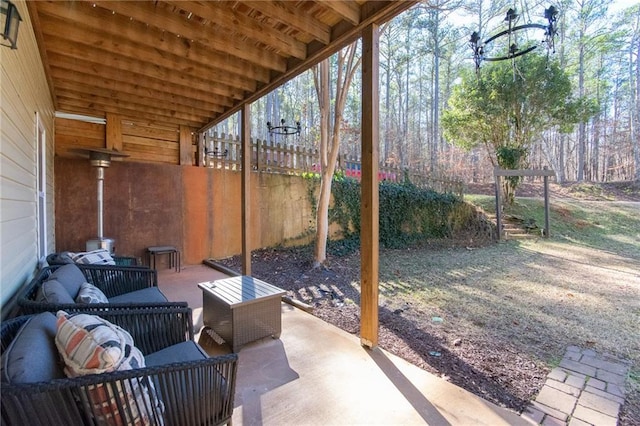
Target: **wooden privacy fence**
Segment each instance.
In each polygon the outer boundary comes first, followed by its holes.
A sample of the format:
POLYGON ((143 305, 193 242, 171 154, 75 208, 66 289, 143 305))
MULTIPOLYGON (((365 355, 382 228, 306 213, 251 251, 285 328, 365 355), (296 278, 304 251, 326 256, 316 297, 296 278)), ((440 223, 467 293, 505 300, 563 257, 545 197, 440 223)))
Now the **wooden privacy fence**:
MULTIPOLYGON (((289 145, 251 138, 251 162, 253 170, 263 172, 298 175, 306 172, 311 173, 319 172, 319 154, 317 149, 296 145, 289 145)), ((241 140, 237 137, 214 134, 203 134, 200 139, 198 153, 198 164, 205 167, 220 168, 231 170, 241 170, 241 140)), ((378 174, 380 181, 403 182, 406 176, 416 186, 426 188, 445 193, 454 193, 462 198, 464 191, 463 181, 430 176, 423 172, 398 166, 390 166, 380 163, 378 174)), ((359 158, 345 155, 339 155, 337 168, 343 171, 346 176, 360 180, 361 175, 361 162, 359 158)))

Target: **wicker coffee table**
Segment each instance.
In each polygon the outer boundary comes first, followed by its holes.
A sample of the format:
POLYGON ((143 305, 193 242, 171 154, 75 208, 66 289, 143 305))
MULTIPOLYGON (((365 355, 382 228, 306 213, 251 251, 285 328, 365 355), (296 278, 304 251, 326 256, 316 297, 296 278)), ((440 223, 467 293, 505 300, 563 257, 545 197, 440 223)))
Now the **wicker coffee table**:
POLYGON ((232 347, 233 352, 238 352, 241 347, 247 343, 269 336, 279 339, 281 331, 281 298, 286 292, 279 288, 258 279, 248 276, 238 276, 210 282, 205 282, 197 284, 203 290, 203 322, 205 326, 209 327, 232 347))

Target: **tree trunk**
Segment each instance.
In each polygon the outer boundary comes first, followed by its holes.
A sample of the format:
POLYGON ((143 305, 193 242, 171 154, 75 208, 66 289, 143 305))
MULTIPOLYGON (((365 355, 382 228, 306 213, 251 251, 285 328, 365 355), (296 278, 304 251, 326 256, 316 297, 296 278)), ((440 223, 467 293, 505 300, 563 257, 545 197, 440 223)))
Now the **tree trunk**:
POLYGON ((318 268, 326 262, 326 248, 329 224, 328 215, 331 196, 332 182, 337 163, 340 143, 340 127, 348 91, 354 74, 360 63, 360 59, 355 60, 356 44, 355 42, 338 53, 338 57, 333 122, 331 124, 330 109, 330 82, 329 59, 326 59, 316 66, 313 74, 319 101, 320 113, 320 151, 321 173, 320 193, 318 200, 316 215, 316 237, 314 259, 314 268, 318 268))
POLYGON ((314 72, 314 80, 318 97, 320 117, 320 142, 319 147, 321 180, 316 215, 316 241, 314 259, 314 267, 318 267, 326 261, 326 242, 328 235, 328 211, 330 199, 331 183, 331 174, 327 180, 327 173, 328 169, 327 164, 328 160, 327 153, 328 149, 329 129, 330 122, 329 117, 330 94, 329 85, 329 59, 325 59, 316 66, 314 72))

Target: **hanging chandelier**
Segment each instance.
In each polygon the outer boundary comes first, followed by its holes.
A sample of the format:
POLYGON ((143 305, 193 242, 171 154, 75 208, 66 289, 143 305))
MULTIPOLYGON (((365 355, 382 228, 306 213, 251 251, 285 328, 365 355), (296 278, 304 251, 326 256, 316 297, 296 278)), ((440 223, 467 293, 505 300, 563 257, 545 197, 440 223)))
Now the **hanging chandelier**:
POLYGON ((273 126, 271 122, 267 122, 267 126, 269 134, 274 135, 285 135, 301 134, 301 125, 300 121, 295 122, 296 126, 290 126, 286 125, 285 120, 281 118, 280 126, 273 126))
POLYGON ((476 70, 478 72, 483 61, 500 61, 512 59, 526 54, 533 51, 541 45, 546 45, 548 55, 549 52, 555 53, 554 39, 557 33, 557 20, 558 10, 553 6, 551 6, 543 12, 547 24, 533 23, 516 25, 520 17, 515 8, 510 8, 507 12, 504 20, 508 25, 507 29, 500 31, 483 41, 479 33, 475 31, 471 34, 469 42, 472 49, 476 70), (539 29, 544 31, 543 38, 540 42, 531 41, 524 39, 524 33, 532 29, 534 30, 539 29), (506 52, 498 53, 492 53, 491 45, 502 39, 506 44, 506 52), (519 44, 523 40, 525 44, 519 44))

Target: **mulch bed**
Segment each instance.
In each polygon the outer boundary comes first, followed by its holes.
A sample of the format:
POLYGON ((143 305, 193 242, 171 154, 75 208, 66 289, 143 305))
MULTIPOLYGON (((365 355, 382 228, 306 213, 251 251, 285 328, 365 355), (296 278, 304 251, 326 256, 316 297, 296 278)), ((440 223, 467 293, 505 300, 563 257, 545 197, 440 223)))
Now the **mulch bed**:
MULTIPOLYGON (((426 324, 418 324, 411 308, 390 310, 382 306, 379 312, 379 346, 400 357, 469 391, 501 406, 521 412, 544 384, 547 370, 521 354, 506 342, 497 342, 467 337, 463 339, 451 339, 449 335, 464 335, 449 329, 444 329, 430 319, 426 324)), ((360 320, 359 293, 351 283, 359 279, 359 257, 357 253, 336 259, 330 269, 313 269, 307 249, 293 249, 269 249, 257 250, 252 253, 252 275, 286 290, 289 297, 304 302, 311 301, 314 315, 350 333, 359 334, 360 320), (318 288, 316 294, 309 294, 309 288, 318 288), (331 288, 324 286, 325 282, 331 282, 331 288)), ((219 261, 224 265, 235 270, 241 270, 240 257, 235 257, 219 261)))

